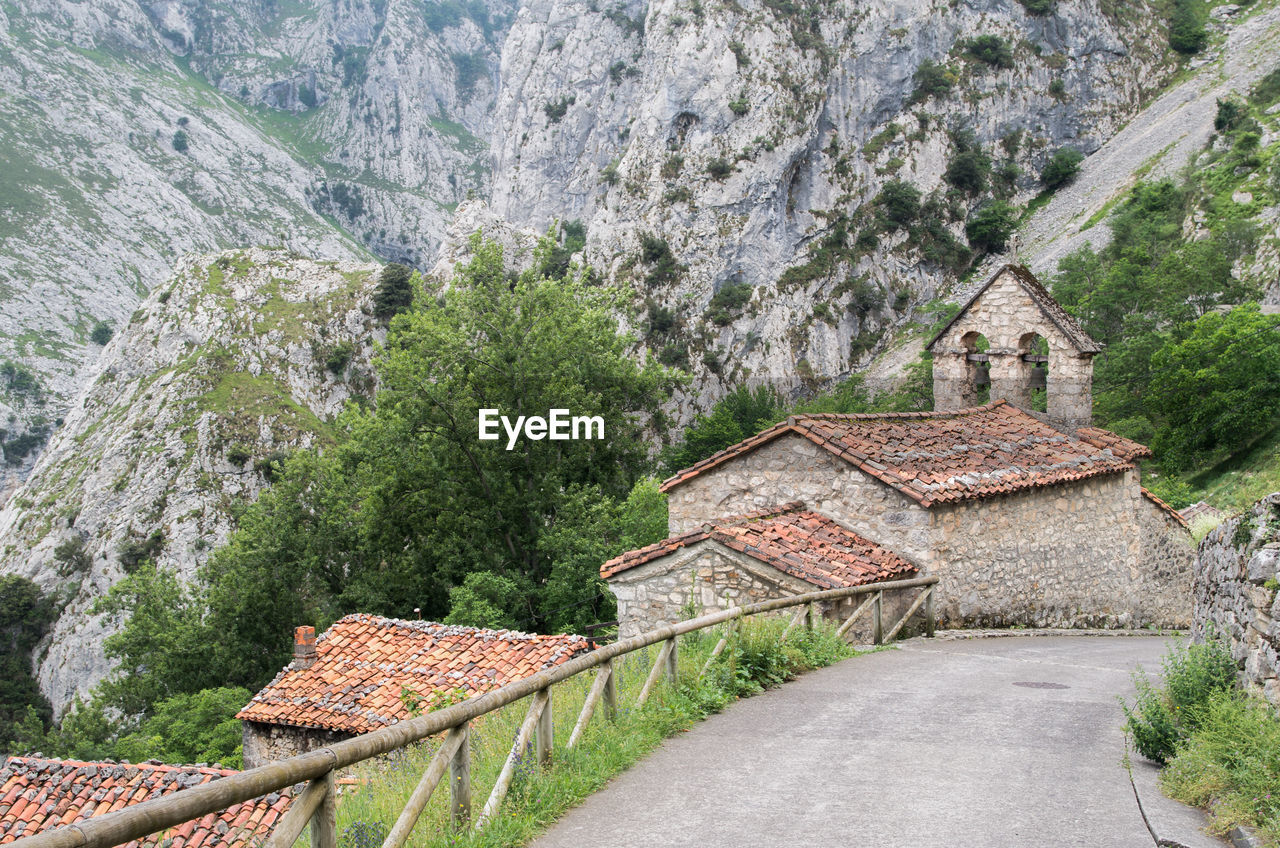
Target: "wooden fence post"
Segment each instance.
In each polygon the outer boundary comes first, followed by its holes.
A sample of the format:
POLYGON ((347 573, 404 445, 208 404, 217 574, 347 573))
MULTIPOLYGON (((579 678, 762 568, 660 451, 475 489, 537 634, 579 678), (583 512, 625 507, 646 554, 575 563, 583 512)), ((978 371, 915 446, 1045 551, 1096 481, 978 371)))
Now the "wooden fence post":
POLYGON ((336 815, 336 802, 334 774, 331 770, 323 779, 325 786, 323 797, 311 820, 311 848, 337 848, 336 815))
POLYGON ((550 766, 554 737, 552 687, 546 687, 546 702, 537 723, 536 736, 536 752, 537 762, 542 766, 550 766))
POLYGON ((461 830, 468 828, 471 821, 472 787, 470 773, 470 738, 469 722, 462 727, 460 743, 450 762, 451 812, 451 818, 454 829, 461 830))
POLYGON ((617 703, 616 670, 611 658, 602 665, 609 670, 603 693, 603 698, 606 714, 606 718, 610 721, 616 721, 617 715, 617 703))
POLYGON ((933 589, 936 587, 929 587, 929 593, 925 605, 925 620, 926 636, 932 638, 935 634, 936 622, 934 606, 934 596, 933 589))
POLYGON ((669 684, 674 688, 678 682, 678 637, 672 637, 669 641, 671 646, 667 656, 666 667, 665 671, 669 684))
POLYGON ((882 644, 883 640, 882 608, 883 604, 883 591, 876 593, 872 606, 873 624, 873 642, 876 646, 882 644))

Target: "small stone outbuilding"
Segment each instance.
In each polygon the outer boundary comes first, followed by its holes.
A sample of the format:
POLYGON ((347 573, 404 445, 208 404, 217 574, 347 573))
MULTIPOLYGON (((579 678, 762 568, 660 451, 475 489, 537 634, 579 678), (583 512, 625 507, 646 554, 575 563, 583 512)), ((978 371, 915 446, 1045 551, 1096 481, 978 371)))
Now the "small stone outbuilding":
POLYGON ((422 702, 440 694, 469 697, 494 689, 563 663, 594 648, 590 640, 578 635, 540 635, 385 618, 357 613, 342 618, 316 639, 312 627, 299 627, 295 634, 295 658, 236 715, 243 723, 243 750, 246 769, 326 746, 332 742, 376 730, 410 717, 403 693, 407 691, 422 702))
MULTIPOLYGON (((1102 349, 1023 267, 1006 266, 978 289, 958 315, 933 340, 936 412, 850 415, 796 415, 671 476, 661 487, 669 496, 669 532, 677 539, 733 516, 799 499, 814 513, 940 579, 934 602, 939 622, 948 626, 1187 627, 1191 621, 1191 584, 1195 553, 1185 519, 1141 486, 1139 461, 1152 455, 1146 447, 1090 424, 1092 357, 1102 349), (990 391, 990 402, 974 405, 990 391)), ((623 632, 641 631, 670 618, 670 607, 703 592, 686 577, 676 581, 676 567, 628 573, 614 566, 637 552, 607 563, 602 573, 618 596, 623 632)), ((822 558, 823 549, 803 546, 802 555, 822 558)))
MULTIPOLYGON (((782 596, 791 596, 820 590, 851 587, 918 576, 916 565, 797 502, 710 522, 692 530, 610 560, 601 569, 618 602, 619 637, 626 638, 647 629, 699 615, 782 596)), ((886 593, 883 608, 887 621, 895 621, 911 602, 912 596, 886 593)), ((845 620, 862 598, 854 598, 823 606, 823 614, 837 622, 845 620)), ((871 641, 870 618, 866 618, 850 638, 862 642, 871 641)))

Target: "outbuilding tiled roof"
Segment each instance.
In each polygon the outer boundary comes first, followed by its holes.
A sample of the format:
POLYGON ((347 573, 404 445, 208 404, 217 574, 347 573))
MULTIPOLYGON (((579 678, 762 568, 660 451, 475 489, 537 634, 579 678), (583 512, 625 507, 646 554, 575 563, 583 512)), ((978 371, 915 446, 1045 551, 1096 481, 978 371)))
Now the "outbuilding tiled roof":
POLYGON ((901 557, 818 513, 804 509, 803 503, 796 502, 740 516, 722 519, 697 530, 622 555, 604 564, 600 574, 606 578, 697 543, 712 540, 756 559, 782 572, 803 580, 821 589, 841 588, 912 576, 917 572, 916 567, 901 557))
MULTIPOLYGON (((0 844, 94 817, 132 805, 237 773, 231 770, 181 765, 103 763, 21 757, 8 757, 0 769, 0 844)), ((127 842, 127 848, 166 842, 167 848, 234 848, 261 843, 284 814, 292 800, 292 790, 237 804, 218 814, 210 814, 139 841, 127 842)))
POLYGON ((696 476, 789 433, 806 438, 924 506, 987 497, 1125 471, 1134 467, 1133 460, 1146 448, 1096 427, 1088 439, 1068 435, 1002 400, 985 406, 950 412, 859 414, 822 414, 794 416, 746 440, 717 453, 666 480, 660 488, 667 492, 696 476), (1103 434, 1115 442, 1110 446, 1099 446, 1103 434))
POLYGON ((994 274, 970 296, 955 317, 934 336, 926 346, 929 350, 950 331, 953 326, 1002 274, 1009 273, 1017 280, 1020 286, 1041 311, 1063 334, 1080 353, 1097 354, 1103 350, 1103 346, 1089 336, 1083 328, 1052 296, 1043 286, 1029 269, 1021 265, 1007 264, 994 274))
POLYGON ((1078 428, 1075 433, 1076 437, 1099 448, 1109 450, 1115 455, 1128 460, 1134 460, 1153 457, 1153 453, 1148 447, 1107 430, 1095 427, 1078 428))
POLYGON ((592 642, 579 635, 540 635, 383 618, 365 614, 352 614, 336 622, 316 640, 316 656, 309 667, 295 660, 253 698, 236 717, 255 722, 327 729, 356 734, 372 731, 410 717, 400 697, 405 687, 419 697, 462 688, 471 696, 513 682, 592 650, 592 642))

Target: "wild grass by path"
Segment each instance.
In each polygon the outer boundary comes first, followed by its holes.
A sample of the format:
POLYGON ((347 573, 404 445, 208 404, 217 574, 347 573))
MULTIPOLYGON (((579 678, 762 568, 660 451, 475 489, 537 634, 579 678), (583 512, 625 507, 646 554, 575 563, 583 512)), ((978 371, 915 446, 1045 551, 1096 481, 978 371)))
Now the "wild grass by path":
MULTIPOLYGON (((678 657, 678 685, 660 684, 642 709, 633 706, 657 652, 658 646, 615 660, 618 712, 616 721, 607 721, 602 704, 576 748, 565 747, 594 677, 591 672, 554 686, 552 704, 555 742, 549 767, 540 767, 531 749, 520 758, 509 793, 498 814, 482 829, 456 833, 450 825, 450 794, 446 779, 436 791, 407 842, 414 848, 454 846, 501 848, 526 844, 572 807, 659 746, 665 740, 738 699, 777 685, 803 671, 822 666, 856 654, 825 624, 810 632, 798 627, 782 642, 785 623, 777 618, 746 622, 704 678, 697 677, 721 634, 718 630, 682 637, 678 657)), ((338 805, 339 848, 378 848, 438 747, 439 740, 429 740, 356 767, 349 774, 357 783, 345 786, 338 805)), ((472 722, 471 736, 472 816, 478 816, 504 764, 529 704, 527 698, 472 722)), ((306 833, 298 844, 307 845, 306 833)))

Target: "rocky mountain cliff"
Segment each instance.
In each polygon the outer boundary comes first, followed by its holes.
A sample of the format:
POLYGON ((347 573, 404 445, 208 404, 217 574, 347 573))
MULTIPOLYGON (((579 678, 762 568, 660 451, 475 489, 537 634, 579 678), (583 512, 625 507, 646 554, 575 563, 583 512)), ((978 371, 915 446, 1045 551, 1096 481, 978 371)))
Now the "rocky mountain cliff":
MULTIPOLYGON (((0 5, 0 166, 0 359, 1 440, 9 463, 0 490, 31 473, 0 515, 0 570, 30 575, 67 605, 39 662, 42 687, 58 707, 106 673, 100 642, 113 625, 85 613, 137 557, 150 556, 188 576, 228 531, 232 505, 257 495, 273 452, 324 439, 344 398, 369 391, 368 355, 379 330, 365 312, 374 266, 341 264, 376 256, 447 270, 476 228, 500 237, 514 260, 555 222, 602 274, 635 290, 633 309, 623 318, 657 356, 696 375, 675 417, 708 407, 729 385, 766 380, 786 389, 810 388, 881 358, 918 305, 954 285, 970 258, 965 222, 996 200, 1023 207, 1040 191, 1038 176, 1053 151, 1069 147, 1090 155, 1107 145, 1176 72, 1159 15, 1145 3, 1120 6, 1110 0, 903 2, 891 5, 808 0, 370 0, 271 2, 23 0, 0 5), (283 246, 180 261, 171 282, 166 271, 179 253, 264 243, 283 246), (117 330, 105 350, 91 340, 100 321, 117 330)), ((1144 157, 1110 158, 1089 182, 1126 182, 1162 144, 1147 132, 1144 157)), ((1082 232, 1085 222, 1062 193, 1032 218, 1031 234, 1060 218, 1082 232)), ((1211 56, 1195 79, 1265 72, 1266 54, 1246 46, 1248 73, 1211 56)), ((1255 46, 1276 41, 1274 1, 1240 26, 1255 46)), ((1196 103, 1211 103, 1218 89, 1204 84, 1196 103)))
POLYGON ((0 571, 28 576, 55 597, 61 612, 38 661, 40 687, 59 709, 76 693, 86 693, 108 670, 101 641, 118 623, 88 614, 93 602, 145 557, 190 578, 209 552, 226 540, 235 507, 253 500, 274 472, 272 464, 291 450, 331 440, 333 421, 349 398, 371 396, 374 382, 370 360, 384 327, 370 315, 377 266, 307 260, 280 250, 252 249, 181 261, 172 280, 154 290, 100 357, 85 391, 26 481, 0 515, 0 571))
POLYGON ((488 189, 487 148, 500 42, 514 10, 514 0, 432 3, 391 0, 333 3, 94 0, 26 0, 0 3, 0 367, 9 366, 0 377, 0 500, 30 468, 43 444, 85 383, 103 338, 123 326, 146 292, 166 279, 178 255, 253 245, 280 245, 318 259, 384 258, 429 264, 457 201, 488 189))

